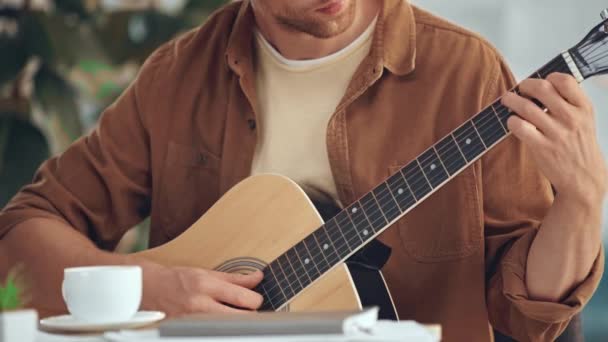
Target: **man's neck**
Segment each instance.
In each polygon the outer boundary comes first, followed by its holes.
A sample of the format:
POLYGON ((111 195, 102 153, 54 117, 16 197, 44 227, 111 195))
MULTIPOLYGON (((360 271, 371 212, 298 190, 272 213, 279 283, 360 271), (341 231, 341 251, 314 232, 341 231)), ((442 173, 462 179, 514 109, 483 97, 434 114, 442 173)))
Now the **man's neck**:
POLYGON ((339 51, 347 46, 363 33, 369 26, 377 15, 381 5, 381 1, 375 0, 365 0, 357 2, 356 11, 353 23, 348 29, 334 37, 325 39, 318 38, 308 34, 291 30, 284 27, 273 19, 254 8, 254 12, 258 29, 270 44, 286 58, 293 60, 300 60, 315 59, 323 57, 339 51))

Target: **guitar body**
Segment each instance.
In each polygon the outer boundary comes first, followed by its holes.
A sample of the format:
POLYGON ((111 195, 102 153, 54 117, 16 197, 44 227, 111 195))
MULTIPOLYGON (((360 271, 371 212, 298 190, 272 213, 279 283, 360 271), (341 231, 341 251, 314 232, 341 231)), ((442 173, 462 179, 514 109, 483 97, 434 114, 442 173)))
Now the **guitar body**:
MULTIPOLYGON (((247 273, 257 269, 262 269, 269 263, 310 234, 322 224, 323 220, 308 197, 299 186, 287 178, 277 175, 259 175, 247 179, 238 184, 229 191, 192 226, 175 239, 161 246, 138 253, 141 256, 158 263, 171 266, 186 266, 230 272, 247 273)), ((321 277, 292 299, 283 309, 294 312, 303 311, 324 311, 357 310, 362 309, 362 305, 368 306, 375 305, 380 306, 383 318, 397 318, 388 290, 379 271, 353 267, 355 271, 351 272, 346 264, 341 263, 321 277), (357 289, 366 292, 360 294, 357 289)))

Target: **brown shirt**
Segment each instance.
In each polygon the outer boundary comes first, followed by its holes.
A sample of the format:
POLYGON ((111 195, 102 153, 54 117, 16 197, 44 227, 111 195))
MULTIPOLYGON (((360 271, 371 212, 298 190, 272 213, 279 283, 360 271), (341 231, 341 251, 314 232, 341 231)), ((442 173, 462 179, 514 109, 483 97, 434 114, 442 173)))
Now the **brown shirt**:
MULTIPOLYGON (((159 245, 179 235, 231 187, 249 175, 256 142, 256 102, 252 36, 253 18, 249 1, 227 5, 212 16, 205 25, 164 45, 147 60, 138 78, 115 104, 107 109, 94 132, 80 139, 63 154, 43 163, 32 184, 23 189, 0 214, 0 238, 19 222, 35 217, 46 217, 65 221, 95 241, 101 248, 112 249, 126 230, 151 214, 150 246, 159 245)), ((534 165, 528 153, 515 138, 508 138, 384 233, 380 239, 394 249, 384 272, 402 318, 442 324, 446 341, 481 341, 490 339, 489 321, 495 328, 520 340, 553 340, 588 300, 600 281, 603 270, 603 255, 599 255, 587 280, 559 304, 529 300, 524 279, 528 250, 542 219, 553 200, 550 185, 534 165)), ((326 137, 330 163, 341 202, 349 204, 403 165, 514 85, 513 77, 497 52, 481 38, 399 0, 386 0, 378 19, 371 52, 358 69, 330 121, 326 137)))

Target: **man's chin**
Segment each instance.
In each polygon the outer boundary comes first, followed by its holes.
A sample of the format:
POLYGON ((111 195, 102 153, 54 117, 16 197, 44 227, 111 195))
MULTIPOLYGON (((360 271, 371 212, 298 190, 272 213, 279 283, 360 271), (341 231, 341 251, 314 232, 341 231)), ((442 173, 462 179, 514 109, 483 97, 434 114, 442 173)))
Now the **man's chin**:
POLYGON ((301 31, 308 34, 320 39, 328 39, 333 38, 345 32, 352 26, 353 22, 352 18, 348 18, 347 14, 343 16, 334 20, 317 20, 303 27, 301 31))

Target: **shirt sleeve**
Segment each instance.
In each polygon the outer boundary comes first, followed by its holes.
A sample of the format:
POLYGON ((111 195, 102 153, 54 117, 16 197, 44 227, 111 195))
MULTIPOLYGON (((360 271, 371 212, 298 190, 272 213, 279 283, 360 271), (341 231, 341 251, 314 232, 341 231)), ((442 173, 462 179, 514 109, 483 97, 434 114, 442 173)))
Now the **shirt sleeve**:
POLYGON ((7 205, 0 213, 0 239, 22 221, 34 218, 45 218, 61 220, 87 236, 101 248, 111 250, 127 230, 139 222, 149 214, 151 188, 149 139, 145 124, 142 95, 154 80, 161 49, 147 60, 136 79, 112 106, 107 108, 101 116, 95 129, 75 142, 62 154, 43 163, 35 175, 33 182, 22 189, 7 205))
MULTIPOLYGON (((551 206, 553 199, 553 193, 551 185, 534 164, 533 159, 516 137, 509 137, 482 158, 482 176, 484 215, 487 291, 486 295, 490 322, 495 329, 519 341, 548 341, 556 339, 566 327, 573 316, 581 311, 583 307, 590 299, 600 281, 603 271, 604 262, 603 247, 600 251, 586 280, 581 283, 561 302, 547 302, 530 300, 526 286, 525 278, 528 252, 543 218, 551 206)), ((515 86, 514 78, 504 63, 499 61, 495 75, 494 86, 490 88, 486 100, 492 101, 515 86)))

